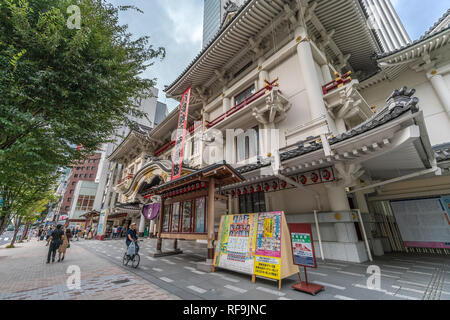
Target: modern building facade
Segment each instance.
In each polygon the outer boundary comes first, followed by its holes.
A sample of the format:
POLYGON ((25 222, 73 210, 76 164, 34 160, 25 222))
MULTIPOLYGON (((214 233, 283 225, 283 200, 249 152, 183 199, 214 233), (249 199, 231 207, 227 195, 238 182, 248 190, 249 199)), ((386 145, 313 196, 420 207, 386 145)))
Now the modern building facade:
POLYGON ((363 4, 368 16, 368 20, 369 28, 373 28, 381 43, 383 51, 388 52, 399 48, 405 46, 411 42, 411 40, 408 34, 398 16, 390 0, 362 0, 363 4))
POLYGON ((392 251, 410 251, 448 254, 449 214, 442 203, 449 194, 449 165, 450 119, 448 110, 450 75, 449 28, 428 34, 403 48, 386 52, 380 47, 376 32, 368 26, 362 3, 357 0, 286 1, 278 0, 250 0, 237 10, 185 71, 167 87, 165 94, 180 101, 186 89, 191 87, 187 137, 184 147, 182 177, 171 181, 171 160, 176 142, 174 133, 179 119, 179 107, 170 113, 165 120, 149 132, 131 134, 108 158, 123 165, 121 179, 116 186, 119 197, 118 209, 133 211, 131 218, 142 227, 147 223, 141 214, 143 206, 160 202, 162 210, 157 229, 159 239, 204 239, 208 241, 209 263, 221 214, 284 211, 288 222, 311 223, 317 256, 329 259, 356 262, 363 262, 392 251), (225 185, 216 184, 202 176, 221 174, 215 170, 224 170, 239 181, 225 185), (427 205, 432 208, 433 219, 420 223, 427 205), (415 208, 405 220, 403 207, 415 208), (197 227, 196 222, 202 214, 208 218, 197 227), (224 160, 236 173, 221 166, 224 160), (216 193, 215 201, 203 197, 216 193), (188 195, 193 193, 198 195, 194 202, 188 195), (191 185, 183 182, 198 179, 191 185), (430 228, 440 232, 429 233, 430 228))
POLYGON ((207 45, 214 36, 218 31, 220 26, 221 10, 221 0, 204 0, 203 24, 203 46, 207 45))

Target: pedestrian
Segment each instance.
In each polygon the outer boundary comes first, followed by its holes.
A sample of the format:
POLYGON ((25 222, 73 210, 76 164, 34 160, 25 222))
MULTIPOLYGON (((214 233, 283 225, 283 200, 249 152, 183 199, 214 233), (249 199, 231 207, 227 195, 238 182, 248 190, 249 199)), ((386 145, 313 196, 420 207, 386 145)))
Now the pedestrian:
POLYGON ((47 241, 46 247, 50 244, 47 259, 47 264, 50 263, 50 258, 54 263, 55 261, 56 252, 62 243, 62 237, 65 231, 61 230, 62 226, 61 225, 57 225, 55 230, 52 232, 47 241))
POLYGON ((62 243, 58 249, 58 262, 63 261, 65 257, 65 255, 67 248, 70 248, 70 239, 72 238, 72 234, 70 230, 71 229, 66 229, 65 235, 64 233, 62 236, 62 243), (62 254, 62 259, 61 257, 62 254))
POLYGON ((78 236, 79 232, 79 228, 77 227, 74 231, 74 238, 78 239, 76 240, 79 241, 79 234, 78 236))
POLYGON ((51 235, 54 230, 52 226, 46 233, 46 240, 48 241, 51 235))
POLYGON ((41 237, 41 236, 43 232, 44 231, 40 228, 39 227, 38 234, 38 241, 42 240, 41 237))

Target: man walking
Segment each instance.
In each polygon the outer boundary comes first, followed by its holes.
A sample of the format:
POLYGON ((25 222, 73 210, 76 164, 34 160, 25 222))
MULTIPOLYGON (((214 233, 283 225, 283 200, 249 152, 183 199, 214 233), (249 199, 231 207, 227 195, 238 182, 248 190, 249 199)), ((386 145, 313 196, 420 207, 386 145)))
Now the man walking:
POLYGON ((74 231, 74 237, 75 237, 78 242, 79 240, 79 234, 78 236, 79 232, 79 228, 77 226, 76 229, 74 231))
POLYGON ((59 247, 62 243, 62 235, 65 233, 61 230, 62 226, 57 224, 56 228, 51 234, 47 242, 47 246, 48 246, 50 242, 50 245, 47 258, 47 264, 50 263, 50 258, 54 263, 55 261, 56 251, 57 251, 59 247))

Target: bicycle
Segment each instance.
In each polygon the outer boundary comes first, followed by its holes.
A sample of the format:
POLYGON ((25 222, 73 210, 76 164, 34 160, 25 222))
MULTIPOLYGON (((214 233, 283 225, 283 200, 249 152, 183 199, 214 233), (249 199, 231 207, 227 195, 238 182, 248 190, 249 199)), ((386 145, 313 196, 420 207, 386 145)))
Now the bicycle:
POLYGON ((137 253, 136 253, 133 255, 128 255, 127 250, 124 254, 123 259, 123 264, 124 266, 128 266, 128 264, 131 260, 132 262, 131 266, 136 269, 139 265, 140 261, 140 255, 137 253))

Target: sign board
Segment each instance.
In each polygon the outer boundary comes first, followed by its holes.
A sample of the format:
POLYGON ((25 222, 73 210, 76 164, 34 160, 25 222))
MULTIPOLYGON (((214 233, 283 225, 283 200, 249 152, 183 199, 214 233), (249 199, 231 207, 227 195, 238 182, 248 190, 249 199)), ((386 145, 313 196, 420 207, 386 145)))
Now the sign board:
POLYGON ((175 144, 174 153, 172 159, 172 171, 171 180, 178 179, 181 175, 182 164, 187 124, 188 120, 189 107, 191 87, 189 87, 183 94, 181 101, 179 115, 175 144))
POLYGON ((100 215, 98 224, 97 235, 99 237, 104 236, 105 231, 106 227, 107 216, 107 212, 106 210, 102 210, 100 215))
POLYGON ((294 264, 297 265, 306 267, 317 268, 317 267, 313 242, 311 226, 310 224, 289 224, 293 257, 294 264))
POLYGON ((258 229, 256 243, 256 248, 255 269, 254 274, 260 276, 272 279, 281 280, 281 238, 282 212, 267 212, 258 214, 258 229))
POLYGON ((216 253, 214 263, 215 266, 251 275, 253 274, 254 267, 255 245, 255 236, 257 224, 257 214, 246 214, 244 215, 226 215, 221 218, 221 229, 219 235, 219 244, 216 248, 216 253))
POLYGON ((391 201, 391 205, 402 237, 403 242, 406 247, 437 248, 450 249, 450 222, 449 211, 450 197, 445 196, 423 199, 416 199, 396 201, 391 201))
POLYGON ((298 267, 292 263, 292 252, 290 246, 289 232, 283 212, 267 212, 263 213, 254 213, 235 215, 228 215, 222 216, 220 225, 216 250, 213 263, 214 267, 218 267, 250 275, 255 279, 255 276, 278 280, 281 287, 281 280, 294 274, 298 273, 298 267))

